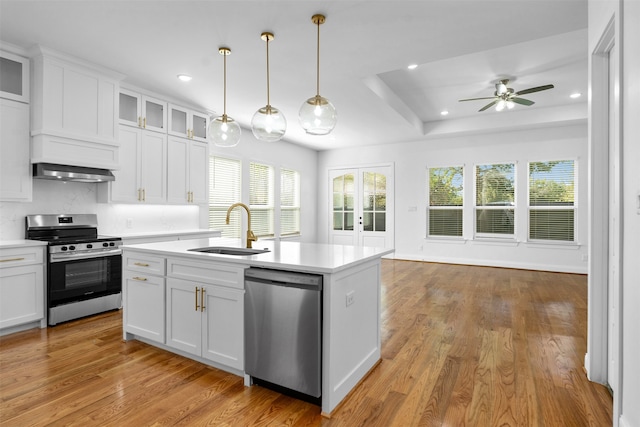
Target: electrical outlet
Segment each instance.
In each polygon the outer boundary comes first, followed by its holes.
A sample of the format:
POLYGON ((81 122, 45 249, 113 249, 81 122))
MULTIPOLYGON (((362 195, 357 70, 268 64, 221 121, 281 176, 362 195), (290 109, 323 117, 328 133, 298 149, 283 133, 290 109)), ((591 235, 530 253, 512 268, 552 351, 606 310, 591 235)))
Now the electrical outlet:
POLYGON ((351 291, 346 294, 346 306, 349 306, 353 304, 354 302, 354 291, 351 291))
POLYGON ((126 221, 126 228, 130 229, 131 227, 132 229, 132 225, 133 221, 132 218, 127 218, 126 221))

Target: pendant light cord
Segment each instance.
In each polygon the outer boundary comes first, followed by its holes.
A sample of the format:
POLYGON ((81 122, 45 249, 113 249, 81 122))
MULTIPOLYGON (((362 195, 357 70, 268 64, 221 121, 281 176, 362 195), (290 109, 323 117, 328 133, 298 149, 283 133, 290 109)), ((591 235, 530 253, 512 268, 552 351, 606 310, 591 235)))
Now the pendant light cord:
POLYGON ((317 96, 320 96, 319 85, 320 62, 320 20, 318 20, 317 25, 317 96))
POLYGON ((224 53, 226 54, 223 54, 224 59, 223 62, 224 66, 223 77, 224 84, 223 97, 223 117, 227 118, 226 117, 226 88, 227 84, 226 79, 227 79, 226 74, 226 69, 227 69, 226 65, 227 57, 228 53, 224 53))
POLYGON ((267 80, 267 108, 269 108, 270 104, 270 100, 269 73, 269 38, 267 35, 266 40, 266 62, 267 74, 266 72, 267 80))

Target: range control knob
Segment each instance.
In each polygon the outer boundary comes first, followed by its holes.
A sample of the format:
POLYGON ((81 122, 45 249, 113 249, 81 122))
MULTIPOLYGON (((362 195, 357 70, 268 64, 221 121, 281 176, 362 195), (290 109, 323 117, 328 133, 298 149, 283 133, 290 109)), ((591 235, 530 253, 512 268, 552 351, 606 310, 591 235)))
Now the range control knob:
POLYGON ((63 246, 59 249, 61 249, 61 251, 67 251, 68 248, 65 246, 63 246))
POLYGON ((108 247, 109 245, 109 244, 105 242, 105 243, 102 244, 103 247, 108 247))
POLYGON ((75 246, 71 245, 73 246, 69 246, 69 250, 75 250, 76 249, 75 246))
POLYGON ((91 244, 87 244, 86 247, 88 249, 92 249, 93 247, 93 245, 91 244))
POLYGON ((110 242, 109 245, 110 246, 115 246, 115 243, 114 242, 110 242))

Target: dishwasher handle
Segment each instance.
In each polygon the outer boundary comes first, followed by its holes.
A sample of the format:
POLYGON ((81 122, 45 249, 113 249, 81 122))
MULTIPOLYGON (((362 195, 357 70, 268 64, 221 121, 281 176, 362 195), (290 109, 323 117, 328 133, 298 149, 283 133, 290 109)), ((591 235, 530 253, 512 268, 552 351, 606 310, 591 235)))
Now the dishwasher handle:
POLYGON ((268 285, 288 287, 319 291, 322 291, 322 282, 323 276, 305 273, 272 270, 255 268, 250 268, 245 271, 245 282, 250 282, 268 285))

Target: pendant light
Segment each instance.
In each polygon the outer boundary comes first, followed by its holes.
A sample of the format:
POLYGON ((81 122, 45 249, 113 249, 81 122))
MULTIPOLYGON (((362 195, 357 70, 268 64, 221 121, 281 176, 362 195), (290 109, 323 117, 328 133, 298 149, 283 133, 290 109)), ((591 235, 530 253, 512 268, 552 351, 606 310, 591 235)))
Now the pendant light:
POLYGON ((274 35, 269 32, 263 32, 260 38, 266 42, 267 95, 267 102, 266 106, 259 109, 254 115, 252 119, 252 131, 255 137, 259 140, 268 142, 272 142, 280 140, 285 135, 287 123, 283 113, 276 108, 270 105, 269 67, 269 42, 274 39, 274 35))
POLYGON ((330 133, 336 125, 337 120, 337 116, 335 108, 329 100, 321 96, 319 91, 320 49, 320 25, 325 22, 325 15, 317 14, 312 16, 312 22, 317 25, 317 79, 316 84, 317 88, 316 95, 306 100, 302 105, 299 112, 299 120, 302 126, 307 133, 313 135, 325 135, 330 133))
POLYGON ((237 145, 240 139, 241 131, 239 124, 226 114, 226 57, 231 54, 230 48, 224 47, 219 47, 219 54, 223 55, 224 61, 224 92, 223 115, 211 120, 209 127, 209 138, 217 147, 233 147, 237 145))

